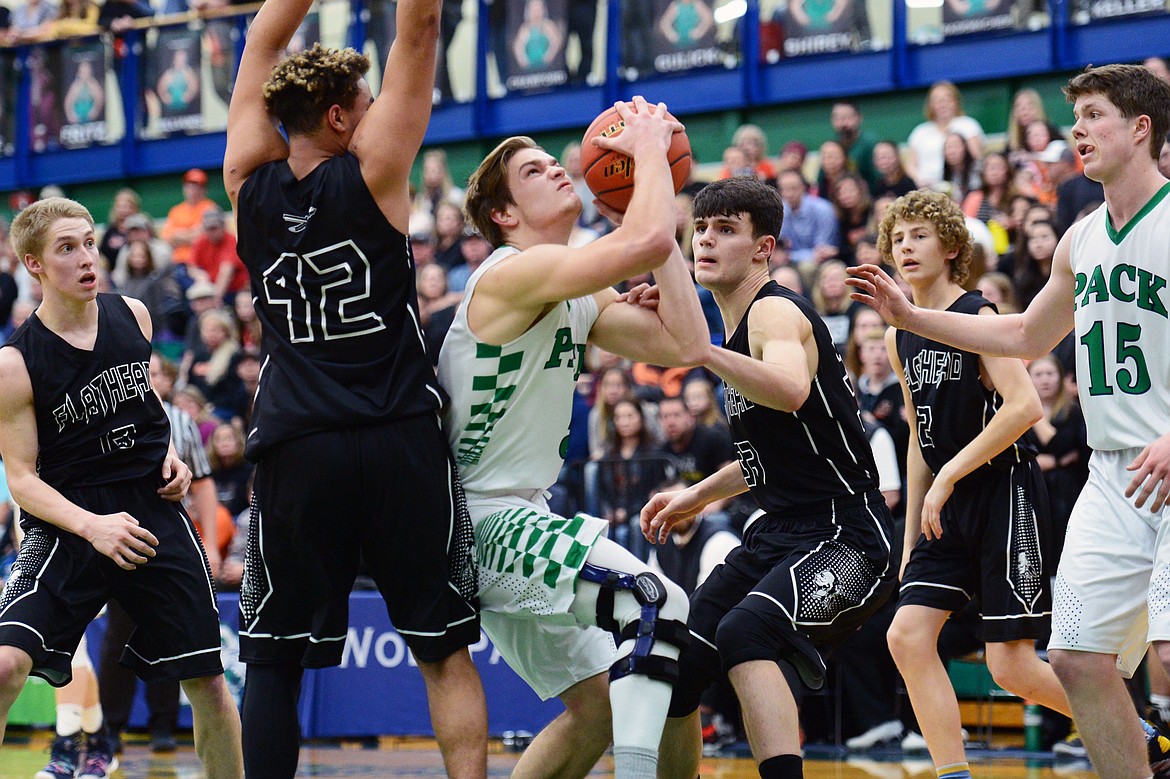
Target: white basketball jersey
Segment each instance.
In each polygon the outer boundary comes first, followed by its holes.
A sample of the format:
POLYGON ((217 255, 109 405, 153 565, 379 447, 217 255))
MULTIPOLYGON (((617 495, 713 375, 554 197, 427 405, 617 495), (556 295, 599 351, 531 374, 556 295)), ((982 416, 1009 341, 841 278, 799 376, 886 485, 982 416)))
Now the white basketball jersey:
POLYGON ((587 336, 598 316, 597 302, 590 296, 561 302, 520 337, 500 347, 479 342, 468 326, 467 309, 480 276, 493 265, 519 251, 511 247, 500 247, 472 274, 440 353, 438 379, 451 397, 444 413, 444 425, 466 492, 545 490, 557 480, 566 452, 573 397, 577 378, 584 369, 587 336))
POLYGON ((1077 340, 1077 378, 1079 395, 1087 425, 1089 445, 1094 449, 1113 450, 1144 447, 1170 430, 1170 288, 1170 183, 1166 184, 1120 232, 1111 225, 1104 204, 1072 228, 1070 264, 1075 277, 1075 336, 1077 340))

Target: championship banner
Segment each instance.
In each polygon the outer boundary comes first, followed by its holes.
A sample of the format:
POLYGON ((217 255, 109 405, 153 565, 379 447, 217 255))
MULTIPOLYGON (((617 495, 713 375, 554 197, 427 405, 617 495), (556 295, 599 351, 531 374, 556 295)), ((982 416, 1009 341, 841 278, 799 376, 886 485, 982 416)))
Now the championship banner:
POLYGON ((508 0, 505 17, 505 31, 508 48, 505 58, 507 65, 503 78, 505 87, 510 91, 533 91, 559 86, 568 82, 568 71, 565 55, 565 45, 567 25, 567 0, 508 0))
POLYGON ((63 147, 74 148, 87 146, 106 141, 107 129, 105 119, 106 94, 105 87, 107 68, 106 55, 107 49, 100 40, 96 38, 64 46, 61 50, 61 64, 58 94, 62 95, 62 114, 65 119, 60 131, 60 140, 63 147))
POLYGON ((815 54, 849 51, 856 48, 859 14, 863 22, 866 13, 864 0, 789 0, 786 11, 780 15, 785 35, 783 47, 785 57, 792 57, 815 54))
POLYGON ((143 59, 144 67, 143 89, 148 103, 154 98, 158 107, 160 131, 164 134, 199 131, 205 126, 202 112, 200 76, 202 52, 200 31, 181 27, 160 29, 154 46, 143 59))
POLYGON ((658 73, 676 73, 698 68, 724 65, 727 55, 716 43, 716 27, 711 6, 707 0, 654 0, 655 25, 652 36, 653 68, 658 73))
POLYGON ((62 107, 62 98, 59 88, 61 81, 61 47, 42 47, 31 50, 26 62, 29 80, 29 124, 31 147, 34 152, 56 149, 60 146, 60 132, 64 122, 62 107))
POLYGON ((1011 0, 945 0, 943 7, 943 38, 948 38, 970 34, 977 34, 1010 30, 1016 25, 1011 0))
POLYGON ((14 50, 10 49, 0 50, 0 156, 12 156, 14 149, 16 104, 16 55, 14 50))
POLYGON ((311 10, 294 33, 286 50, 286 54, 290 55, 299 53, 311 47, 321 40, 320 16, 318 10, 311 10))
POLYGON ((1072 0, 1069 4, 1070 22, 1081 25, 1104 19, 1112 19, 1137 16, 1156 15, 1167 13, 1168 9, 1165 0, 1072 0))

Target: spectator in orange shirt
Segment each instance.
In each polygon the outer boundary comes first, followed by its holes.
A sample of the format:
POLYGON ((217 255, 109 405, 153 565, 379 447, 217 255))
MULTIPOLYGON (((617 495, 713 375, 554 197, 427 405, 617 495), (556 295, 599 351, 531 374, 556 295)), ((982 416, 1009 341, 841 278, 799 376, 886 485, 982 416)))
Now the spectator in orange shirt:
POLYGON ((247 270, 237 253, 237 239, 227 231, 225 214, 216 205, 203 212, 201 223, 202 231, 191 246, 191 269, 194 276, 212 282, 215 286, 217 298, 221 301, 229 300, 231 296, 248 286, 249 278, 247 270))
POLYGON ((208 177, 204 171, 197 169, 190 169, 182 177, 183 200, 171 208, 161 231, 161 237, 173 246, 172 260, 177 263, 189 263, 191 259, 192 245, 202 231, 202 217, 205 211, 217 205, 206 196, 208 177))

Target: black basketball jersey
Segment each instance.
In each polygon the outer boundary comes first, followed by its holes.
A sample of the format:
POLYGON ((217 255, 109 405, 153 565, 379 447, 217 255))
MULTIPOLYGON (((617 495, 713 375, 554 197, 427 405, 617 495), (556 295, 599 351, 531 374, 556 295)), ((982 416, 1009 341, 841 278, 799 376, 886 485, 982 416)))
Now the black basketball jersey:
POLYGON ((119 294, 99 294, 96 301, 99 309, 98 330, 93 351, 78 349, 47 328, 34 312, 6 343, 22 352, 33 390, 38 437, 38 472, 42 480, 58 490, 97 486, 154 475, 162 482, 162 464, 168 450, 170 438, 169 422, 159 398, 153 391, 149 376, 150 343, 143 335, 135 315, 119 294))
MULTIPOLYGON (((902 366, 915 408, 919 446, 926 464, 935 474, 986 427, 1004 400, 998 393, 985 387, 980 376, 979 356, 905 331, 896 334, 897 356, 902 366)), ((991 465, 1000 466, 1035 459, 1035 448, 1026 435, 990 460, 991 465)), ((984 306, 993 306, 980 293, 973 291, 961 295, 946 311, 976 315, 984 306)))
POLYGON ((322 163, 303 179, 297 180, 285 160, 268 163, 251 174, 240 190, 238 202, 238 251, 251 276, 255 305, 262 327, 262 366, 246 453, 253 460, 274 443, 323 430, 362 426, 438 410, 444 398, 425 352, 417 305, 413 261, 407 237, 389 224, 363 181, 357 157, 347 153, 322 163))
POLYGON ((741 468, 753 496, 765 511, 774 512, 849 495, 862 494, 877 489, 877 472, 870 446, 864 433, 856 401, 847 373, 826 327, 808 300, 770 280, 759 290, 733 334, 727 340, 723 347, 750 357, 748 322, 751 309, 763 297, 782 297, 792 302, 811 323, 818 352, 818 364, 807 400, 799 410, 789 413, 754 404, 728 383, 725 390, 726 407, 741 468))

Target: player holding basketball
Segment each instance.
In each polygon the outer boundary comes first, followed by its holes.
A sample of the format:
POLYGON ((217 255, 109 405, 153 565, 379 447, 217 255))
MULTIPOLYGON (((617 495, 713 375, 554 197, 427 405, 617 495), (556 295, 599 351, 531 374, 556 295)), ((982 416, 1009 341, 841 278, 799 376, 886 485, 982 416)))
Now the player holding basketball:
POLYGON ((122 657, 146 681, 180 679, 193 708, 196 749, 210 778, 240 778, 239 717, 224 681, 220 655, 219 622, 211 573, 194 526, 181 504, 192 475, 173 450, 167 417, 149 379, 151 320, 143 303, 114 294, 97 294, 97 252, 91 214, 76 201, 49 197, 26 208, 11 223, 14 250, 45 291, 43 303, 0 351, 0 444, 12 496, 22 508, 23 543, 0 601, 0 743, 9 711, 31 672, 59 687, 71 679, 71 659, 87 626, 110 597, 118 599, 138 626, 122 657))
POLYGON ((528 137, 508 138, 487 156, 470 179, 465 207, 474 225, 498 248, 472 275, 440 354, 439 379, 452 397, 447 413, 447 431, 463 477, 475 532, 484 628, 505 659, 543 699, 559 696, 568 709, 533 740, 513 776, 585 776, 610 742, 610 702, 616 777, 652 779, 680 648, 686 641, 687 598, 679 586, 654 576, 647 565, 605 537, 606 522, 583 514, 567 519, 550 513, 545 496, 561 470, 576 378, 582 371, 587 340, 629 358, 668 365, 694 364, 702 354, 709 337, 688 272, 674 240, 673 189, 666 153, 677 124, 664 116, 665 108, 636 97, 635 111, 620 103, 617 110, 627 126, 619 135, 598 142, 635 159, 635 188, 624 218, 604 208, 619 224, 613 232, 579 249, 565 245, 583 205, 561 165, 528 137), (662 291, 657 310, 619 303, 612 284, 654 270, 662 291), (621 634, 616 658, 610 636, 596 625, 621 634))
MULTIPOLYGON (((1170 661, 1170 602, 1164 585, 1170 568, 1170 363, 1168 311, 1170 304, 1170 182, 1156 169, 1161 143, 1170 127, 1170 86, 1140 66, 1109 65, 1090 69, 1073 78, 1064 92, 1074 104, 1073 136, 1088 176, 1104 185, 1105 205, 1070 229, 1059 243, 1049 281, 1023 314, 985 318, 976 329, 963 314, 927 310, 911 305, 888 276, 871 264, 853 270, 854 298, 871 304, 897 327, 976 353, 1033 358, 1049 352, 1074 325, 1078 344, 1077 379, 1093 452, 1089 479, 1073 510, 1056 579, 1050 660, 1069 698, 1074 716, 1097 772, 1112 779, 1149 779, 1151 772, 1140 726, 1126 712, 1133 709, 1117 669, 1131 675, 1150 641, 1155 642, 1164 664, 1170 661)), ((1156 776, 1170 775, 1165 764, 1154 766, 1156 776)))
POLYGON ((708 184, 695 198, 693 246, 697 281, 713 293, 729 335, 723 347, 709 346, 704 365, 725 379, 727 411, 739 458, 687 490, 656 494, 641 512, 641 526, 648 541, 662 544, 675 523, 697 515, 711 502, 750 491, 765 513, 745 531, 744 540, 692 595, 688 626, 692 640, 682 657, 662 754, 671 758, 661 775, 673 779, 695 779, 702 748, 698 709, 701 694, 720 671, 726 672, 739 698, 752 751, 763 779, 794 779, 803 775, 797 707, 778 662, 787 659, 814 690, 823 685, 825 666, 818 648, 844 639, 889 596, 894 584, 891 557, 892 520, 878 486, 877 471, 844 367, 826 327, 808 301, 769 279, 768 264, 781 228, 783 209, 778 191, 755 178, 737 177, 708 184))
POLYGON ((440 0, 403 0, 397 4, 397 36, 387 57, 381 99, 374 105, 364 75, 369 61, 355 51, 320 47, 283 59, 285 47, 310 6, 310 0, 268 0, 250 28, 229 111, 224 180, 240 225, 239 252, 250 273, 263 332, 263 364, 246 454, 257 463, 250 534, 241 597, 241 658, 249 664, 243 706, 245 763, 249 777, 292 777, 296 770, 299 742, 297 704, 303 668, 339 664, 348 627, 347 606, 360 555, 387 602, 388 614, 415 656, 427 687, 431 718, 448 773, 452 777, 485 777, 487 716, 480 680, 466 647, 479 638, 471 531, 450 453, 436 416, 442 396, 423 348, 407 232, 409 172, 430 117, 440 0))

